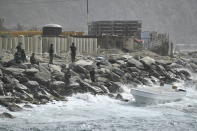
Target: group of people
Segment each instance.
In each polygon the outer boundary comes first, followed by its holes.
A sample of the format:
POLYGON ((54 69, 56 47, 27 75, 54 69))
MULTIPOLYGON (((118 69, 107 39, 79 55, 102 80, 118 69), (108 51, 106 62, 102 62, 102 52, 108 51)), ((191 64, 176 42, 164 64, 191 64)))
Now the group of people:
MULTIPOLYGON (((17 47, 16 48, 17 51, 16 52, 14 55, 14 59, 16 63, 28 62, 27 61, 25 51, 26 50, 22 49, 22 43, 19 43, 17 47)), ((71 62, 74 63, 75 61, 76 53, 77 49, 75 45, 74 44, 73 42, 71 46, 70 47, 71 54, 70 52, 71 58, 71 62)), ((51 44, 49 48, 49 52, 48 50, 49 56, 49 64, 53 64, 54 50, 53 44, 51 44)), ((71 73, 69 67, 66 71, 64 76, 66 85, 70 84, 71 73)), ((35 64, 39 65, 39 63, 36 59, 35 57, 35 53, 32 53, 32 54, 30 58, 30 62, 31 64, 35 64)), ((90 73, 90 77, 92 82, 95 82, 95 72, 94 68, 88 73, 90 73)))
POLYGON ((15 52, 14 57, 15 62, 18 63, 27 62, 26 55, 24 49, 22 49, 22 43, 19 43, 16 48, 17 51, 15 52))
MULTIPOLYGON (((73 42, 71 46, 70 45, 71 55, 71 60, 73 64, 75 62, 76 52, 77 49, 75 45, 74 44, 73 42)), ((53 44, 51 44, 49 48, 49 52, 48 50, 49 56, 49 64, 53 64, 54 50, 53 44)))
MULTIPOLYGON (((24 49, 22 49, 22 43, 19 43, 16 48, 17 51, 15 52, 14 57, 14 61, 17 63, 22 63, 27 62, 26 54, 24 49)), ((39 65, 39 63, 35 58, 35 53, 32 53, 31 57, 30 58, 30 62, 31 64, 35 64, 39 65)))

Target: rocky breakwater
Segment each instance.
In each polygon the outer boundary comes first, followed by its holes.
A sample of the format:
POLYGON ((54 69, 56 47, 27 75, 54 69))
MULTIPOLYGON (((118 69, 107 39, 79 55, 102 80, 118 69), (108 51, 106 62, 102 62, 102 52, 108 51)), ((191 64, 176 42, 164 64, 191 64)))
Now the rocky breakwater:
MULTIPOLYGON (((9 66, 7 64, 1 63, 0 68, 0 105, 5 106, 8 110, 13 111, 20 111, 27 107, 29 108, 28 103, 37 104, 44 104, 50 101, 55 100, 66 100, 65 96, 69 96, 76 93, 85 93, 89 92, 95 95, 107 95, 114 98, 125 101, 120 94, 123 90, 121 87, 122 84, 129 84, 133 86, 142 85, 147 85, 165 83, 172 83, 176 81, 183 80, 190 80, 190 73, 182 69, 184 66, 180 64, 178 60, 156 60, 152 58, 147 56, 136 59, 136 56, 124 55, 117 55, 106 58, 102 57, 84 57, 74 63, 70 64, 60 63, 49 65, 46 63, 41 63, 40 66, 27 64, 16 64, 9 66), (66 83, 64 77, 66 73, 67 68, 69 68, 71 73, 70 84, 66 83), (90 72, 93 67, 95 70, 95 82, 92 82, 90 78, 90 72), (19 106, 18 103, 27 103, 24 107, 19 106)), ((1 116, 9 116, 4 114, 1 116)))

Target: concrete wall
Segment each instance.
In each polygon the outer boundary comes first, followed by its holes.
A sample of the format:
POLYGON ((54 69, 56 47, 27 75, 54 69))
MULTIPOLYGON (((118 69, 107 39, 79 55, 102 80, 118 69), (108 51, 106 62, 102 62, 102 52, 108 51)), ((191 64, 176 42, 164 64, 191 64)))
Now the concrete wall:
POLYGON ((54 45, 54 53, 58 55, 62 55, 69 52, 70 50, 71 43, 74 42, 77 48, 77 53, 80 54, 97 54, 97 49, 98 47, 97 42, 97 38, 90 38, 72 37, 43 37, 39 35, 34 35, 36 36, 26 37, 22 36, 16 37, 0 37, 0 50, 2 53, 2 50, 14 50, 18 44, 18 43, 22 43, 22 48, 25 49, 26 53, 32 53, 41 54, 47 52, 47 54, 51 43, 52 44, 54 45))

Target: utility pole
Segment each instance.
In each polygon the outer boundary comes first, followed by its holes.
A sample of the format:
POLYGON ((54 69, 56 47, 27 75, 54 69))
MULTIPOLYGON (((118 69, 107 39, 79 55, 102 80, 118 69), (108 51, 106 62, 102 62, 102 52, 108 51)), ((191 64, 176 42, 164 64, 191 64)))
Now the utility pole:
POLYGON ((88 26, 89 18, 89 4, 88 6, 89 2, 88 0, 87 1, 87 24, 88 26))
POLYGON ((87 0, 87 8, 86 6, 87 10, 87 33, 88 35, 88 31, 89 19, 89 0, 87 0))

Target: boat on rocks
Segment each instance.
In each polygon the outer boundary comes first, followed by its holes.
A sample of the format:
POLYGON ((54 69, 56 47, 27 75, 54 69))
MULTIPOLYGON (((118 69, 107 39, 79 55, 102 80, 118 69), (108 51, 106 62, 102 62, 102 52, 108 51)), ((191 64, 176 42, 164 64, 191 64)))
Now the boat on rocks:
POLYGON ((178 101, 182 99, 182 98, 186 96, 186 90, 182 89, 177 89, 177 87, 176 86, 164 85, 165 86, 153 87, 145 87, 131 88, 131 93, 135 99, 136 104, 155 104, 171 102, 178 101))

